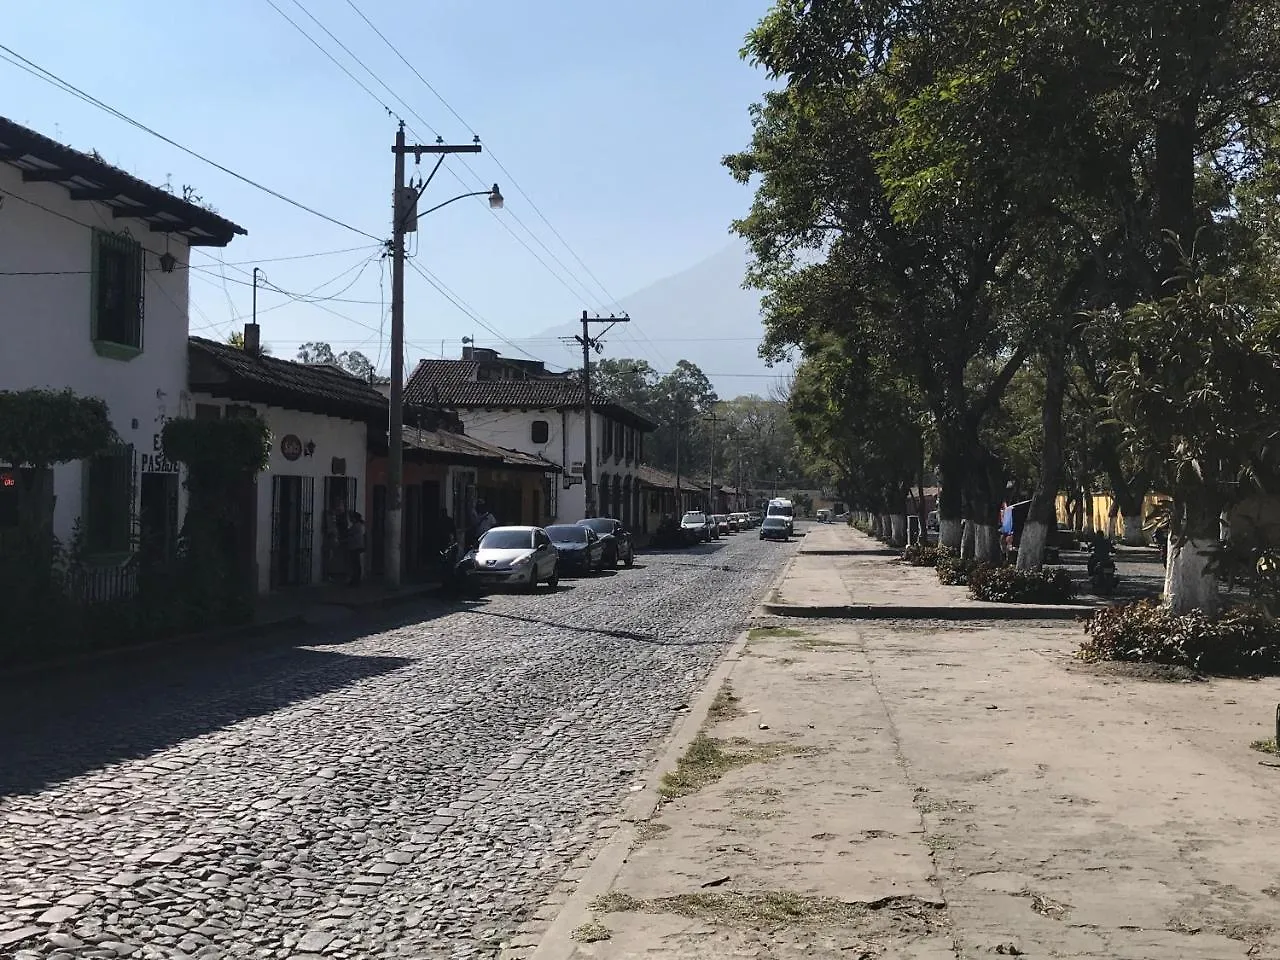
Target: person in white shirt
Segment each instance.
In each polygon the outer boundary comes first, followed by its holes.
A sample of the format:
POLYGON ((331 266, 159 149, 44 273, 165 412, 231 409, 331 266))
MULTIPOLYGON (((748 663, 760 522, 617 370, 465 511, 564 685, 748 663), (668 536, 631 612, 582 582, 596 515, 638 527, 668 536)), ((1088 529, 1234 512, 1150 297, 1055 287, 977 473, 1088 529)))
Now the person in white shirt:
POLYGON ((487 505, 483 502, 478 502, 476 505, 477 518, 475 526, 475 537, 477 544, 482 537, 497 524, 495 516, 488 510, 487 505))

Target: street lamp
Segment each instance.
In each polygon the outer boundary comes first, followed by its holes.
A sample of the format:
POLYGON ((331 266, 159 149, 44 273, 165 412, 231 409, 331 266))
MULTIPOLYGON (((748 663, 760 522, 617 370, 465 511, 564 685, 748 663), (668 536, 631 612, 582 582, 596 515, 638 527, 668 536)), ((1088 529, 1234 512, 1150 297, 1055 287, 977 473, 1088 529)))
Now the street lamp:
POLYGON ((405 187, 405 156, 410 153, 420 160, 422 153, 439 156, 432 176, 449 153, 479 153, 481 149, 478 136, 471 144, 449 145, 438 141, 433 145, 406 145, 403 121, 398 130, 393 151, 395 166, 393 201, 391 337, 391 378, 389 402, 387 495, 385 530, 386 550, 386 586, 395 590, 401 583, 403 484, 404 292, 405 234, 416 227, 417 218, 469 197, 488 196, 490 209, 502 209, 504 201, 497 183, 491 189, 461 194, 419 213, 413 209, 431 177, 418 189, 405 187))

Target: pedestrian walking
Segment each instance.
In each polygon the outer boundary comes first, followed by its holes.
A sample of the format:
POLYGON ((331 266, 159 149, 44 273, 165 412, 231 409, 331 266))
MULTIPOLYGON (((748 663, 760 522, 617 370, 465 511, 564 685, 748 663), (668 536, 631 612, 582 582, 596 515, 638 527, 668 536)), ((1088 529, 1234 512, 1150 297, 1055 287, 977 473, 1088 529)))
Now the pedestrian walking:
POLYGON ((482 501, 476 504, 475 541, 477 544, 491 528, 497 525, 497 520, 485 503, 482 501))
POLYGON ((361 585, 363 574, 363 554, 365 550, 365 524, 363 518, 357 511, 351 514, 347 532, 346 547, 350 573, 350 586, 357 586, 361 585))

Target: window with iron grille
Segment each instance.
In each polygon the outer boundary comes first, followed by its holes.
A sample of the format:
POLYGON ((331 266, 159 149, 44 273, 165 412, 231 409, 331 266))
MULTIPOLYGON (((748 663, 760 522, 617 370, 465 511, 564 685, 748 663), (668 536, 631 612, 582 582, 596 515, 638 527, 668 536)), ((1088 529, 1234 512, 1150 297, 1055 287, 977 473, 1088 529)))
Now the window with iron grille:
POLYGON ((549 422, 542 420, 534 420, 531 426, 531 442, 535 444, 546 444, 549 440, 549 422))
POLYGON ((85 501, 83 531, 85 551, 91 554, 116 554, 130 552, 134 498, 134 453, 132 445, 118 445, 106 453, 85 461, 85 501))
POLYGON ((93 342, 125 349, 124 356, 134 355, 143 349, 143 260, 141 244, 127 236, 103 231, 94 231, 92 327, 93 342))

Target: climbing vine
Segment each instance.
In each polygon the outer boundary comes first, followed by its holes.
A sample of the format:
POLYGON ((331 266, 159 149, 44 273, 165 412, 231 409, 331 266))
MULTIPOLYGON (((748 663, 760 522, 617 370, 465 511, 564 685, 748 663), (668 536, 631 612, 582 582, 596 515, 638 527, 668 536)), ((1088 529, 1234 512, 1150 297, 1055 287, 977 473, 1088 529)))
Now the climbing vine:
POLYGON ((116 439, 106 402, 96 397, 82 397, 69 390, 30 389, 19 391, 0 390, 0 460, 16 467, 27 466, 39 468, 91 457, 106 450, 116 439))
POLYGON ((269 462, 271 438, 266 422, 255 416, 214 420, 177 419, 167 422, 162 431, 162 445, 166 458, 187 466, 188 507, 180 540, 180 554, 173 591, 183 597, 182 619, 192 627, 241 621, 252 615, 252 547, 245 540, 252 528, 245 526, 245 505, 254 496, 254 478, 269 462))

